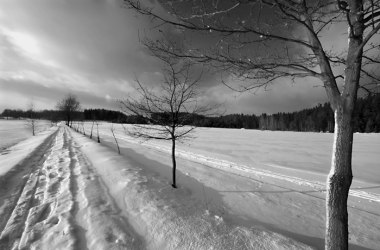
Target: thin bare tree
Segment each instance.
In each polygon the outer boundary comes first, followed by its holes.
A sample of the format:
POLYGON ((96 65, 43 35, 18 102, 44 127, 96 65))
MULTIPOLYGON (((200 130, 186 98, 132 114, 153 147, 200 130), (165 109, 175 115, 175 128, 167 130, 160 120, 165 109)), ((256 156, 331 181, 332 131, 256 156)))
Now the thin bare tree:
POLYGON ((86 135, 84 123, 85 123, 84 120, 81 120, 81 126, 83 135, 86 135))
POLYGON ((135 124, 132 129, 128 130, 129 135, 147 140, 151 139, 166 140, 171 141, 172 173, 172 187, 177 189, 176 178, 176 168, 177 166, 175 153, 176 151, 176 142, 182 140, 191 138, 191 132, 196 128, 190 125, 192 118, 196 115, 206 114, 215 109, 209 105, 202 105, 198 103, 199 93, 196 91, 198 83, 201 77, 202 73, 195 74, 190 61, 182 60, 180 61, 172 58, 155 55, 164 63, 162 84, 156 89, 150 88, 143 84, 137 79, 136 81, 137 85, 136 89, 137 97, 131 96, 124 100, 120 101, 123 112, 136 116, 147 124, 135 124))
POLYGON ((91 127, 90 138, 91 140, 92 138, 93 133, 93 129, 95 122, 95 120, 93 119, 91 127))
POLYGON ((335 0, 243 0, 220 1, 187 0, 179 1, 157 1, 155 6, 149 1, 125 0, 127 6, 154 20, 164 39, 148 39, 144 41, 152 50, 181 58, 189 58, 209 65, 251 84, 240 86, 226 84, 236 91, 244 91, 264 87, 283 78, 314 78, 319 79, 325 90, 335 117, 334 140, 330 172, 327 178, 326 223, 325 249, 348 249, 348 222, 347 201, 352 179, 352 160, 353 130, 352 117, 359 89, 370 92, 377 88, 380 78, 376 73, 374 65, 380 62, 379 52, 380 42, 379 34, 380 26, 380 0, 349 0, 345 1, 335 0), (343 49, 337 49, 342 45, 331 46, 329 39, 331 33, 337 33, 347 41, 343 49), (197 40, 201 35, 206 42, 201 43, 197 40), (203 36, 210 36, 207 41, 203 36), (167 28, 166 24, 173 28, 167 28), (176 32, 172 31, 174 26, 176 32))
POLYGON ((100 143, 99 127, 99 121, 96 120, 95 122, 97 129, 97 142, 100 143))
POLYGON ((112 134, 114 139, 117 146, 118 152, 119 155, 120 153, 120 149, 118 141, 114 131, 115 131, 113 124, 112 122, 110 130, 112 134))
POLYGON ((30 103, 27 112, 29 117, 27 118, 26 122, 27 127, 31 129, 33 137, 34 135, 35 137, 37 127, 37 123, 35 115, 35 106, 33 101, 31 102, 30 103))

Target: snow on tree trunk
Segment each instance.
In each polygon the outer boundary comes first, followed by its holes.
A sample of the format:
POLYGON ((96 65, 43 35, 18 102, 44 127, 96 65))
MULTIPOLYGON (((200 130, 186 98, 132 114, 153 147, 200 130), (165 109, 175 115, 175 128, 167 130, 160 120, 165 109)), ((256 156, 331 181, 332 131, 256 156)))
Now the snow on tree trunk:
POLYGON ((335 121, 334 144, 333 148, 331 169, 327 179, 326 220, 327 224, 326 226, 325 249, 328 250, 339 250, 348 249, 348 222, 347 201, 350 187, 352 180, 352 169, 351 165, 352 153, 353 139, 352 112, 347 112, 343 106, 339 105, 335 111, 335 121))

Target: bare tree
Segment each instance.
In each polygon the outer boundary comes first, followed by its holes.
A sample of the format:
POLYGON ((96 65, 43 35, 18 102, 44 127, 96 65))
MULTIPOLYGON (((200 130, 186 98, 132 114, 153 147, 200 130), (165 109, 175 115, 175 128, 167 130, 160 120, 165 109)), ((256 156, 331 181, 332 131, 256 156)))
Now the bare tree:
POLYGON ((80 123, 83 135, 86 135, 84 124, 84 120, 82 119, 80 123))
POLYGON ((131 136, 149 140, 150 139, 167 140, 171 141, 172 147, 171 153, 172 159, 172 187, 177 189, 176 178, 176 166, 177 168, 175 153, 177 141, 190 138, 190 134, 196 127, 188 125, 195 114, 205 114, 213 109, 209 105, 198 105, 198 94, 195 89, 197 84, 201 77, 201 73, 194 77, 194 73, 192 69, 192 64, 188 61, 182 61, 174 60, 168 57, 158 57, 165 65, 163 72, 163 80, 161 86, 156 91, 145 86, 138 80, 136 80, 137 84, 136 90, 138 94, 137 98, 131 96, 125 100, 120 102, 122 107, 122 111, 128 114, 135 115, 147 124, 133 124, 133 129, 128 131, 131 136))
POLYGON ((94 123, 95 125, 95 120, 93 120, 92 123, 90 135, 90 139, 92 139, 93 131, 94 123))
POLYGON ((26 121, 28 123, 25 125, 31 129, 33 137, 34 135, 35 137, 37 125, 36 123, 37 123, 35 115, 35 106, 33 102, 30 102, 27 112, 29 117, 28 117, 26 121))
POLYGON ((64 116, 66 121, 66 125, 71 127, 71 123, 76 113, 81 109, 79 101, 78 101, 76 96, 70 93, 65 98, 58 102, 56 106, 58 110, 60 110, 64 116))
POLYGON ((119 155, 120 153, 120 149, 118 141, 114 132, 115 130, 113 124, 112 122, 110 130, 112 134, 114 139, 117 146, 118 152, 119 155))
POLYGON ((97 129, 97 142, 100 143, 99 128, 99 121, 96 120, 95 122, 97 129))
POLYGON ((318 78, 323 85, 335 117, 334 141, 330 173, 327 178, 326 219, 326 228, 325 249, 348 249, 348 222, 347 201, 352 179, 352 157, 353 135, 352 115, 356 102, 359 89, 370 92, 377 87, 380 77, 376 75, 374 65, 380 62, 379 52, 380 8, 380 0, 349 0, 345 1, 335 0, 251 0, 211 1, 195 0, 173 1, 160 1, 161 7, 145 5, 136 0, 124 0, 127 6, 155 20, 160 31, 166 39, 145 40, 146 44, 158 52, 182 58, 190 58, 199 62, 207 63, 214 68, 230 72, 230 75, 251 83, 242 87, 227 85, 235 90, 242 91, 263 87, 281 78, 318 78), (328 32, 339 32, 349 42, 340 50, 328 45, 328 32), (190 35, 199 37, 200 34, 211 36, 208 43, 201 43, 202 47, 193 45, 190 35), (167 33, 166 25, 174 26, 182 41, 172 32, 167 33))

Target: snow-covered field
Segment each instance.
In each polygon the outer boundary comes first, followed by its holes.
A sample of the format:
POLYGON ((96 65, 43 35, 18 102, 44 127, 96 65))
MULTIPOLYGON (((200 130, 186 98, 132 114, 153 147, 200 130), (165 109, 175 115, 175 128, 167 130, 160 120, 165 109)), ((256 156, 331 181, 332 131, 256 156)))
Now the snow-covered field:
MULTIPOLYGON (((28 124, 27 120, 4 120, 0 119, 0 150, 1 150, 15 144, 32 136, 32 131, 28 124)), ((36 120, 36 134, 40 133, 50 127, 50 122, 43 120, 36 120)))
MULTIPOLYGON (((52 128, 8 148, 5 154, 0 155, 0 249, 263 249, 294 249, 323 248, 324 226, 324 182, 330 159, 332 140, 332 134, 280 132, 199 128, 194 135, 194 139, 178 145, 178 189, 171 189, 171 172, 170 143, 159 141, 140 141, 126 135, 124 130, 129 126, 114 125, 116 138, 121 148, 121 155, 117 153, 115 142, 111 132, 111 124, 103 123, 99 125, 100 144, 96 142, 96 125, 93 134, 93 139, 89 139, 91 123, 85 123, 86 137, 64 126, 52 128)), ((350 249, 377 249, 380 244, 380 171, 378 164, 380 157, 380 134, 356 134, 353 153, 354 182, 349 201, 350 249)))

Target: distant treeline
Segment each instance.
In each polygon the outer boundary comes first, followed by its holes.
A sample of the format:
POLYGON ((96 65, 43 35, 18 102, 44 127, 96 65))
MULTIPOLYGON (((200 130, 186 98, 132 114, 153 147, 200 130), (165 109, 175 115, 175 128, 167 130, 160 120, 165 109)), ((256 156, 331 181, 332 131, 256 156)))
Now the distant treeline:
MULTIPOLYGON (((334 115, 328 103, 324 103, 312 108, 290 113, 280 113, 269 115, 265 114, 265 113, 258 116, 254 115, 234 114, 217 117, 201 117, 194 119, 193 124, 197 126, 208 127, 233 128, 258 129, 265 130, 299 131, 330 132, 334 132, 334 115)), ((365 98, 359 98, 353 115, 354 132, 380 132, 380 94, 376 95, 371 95, 365 98)))
MULTIPOLYGON (((279 113, 271 115, 264 114, 258 115, 233 114, 216 117, 207 117, 199 115, 195 115, 187 119, 189 125, 193 125, 201 127, 236 128, 271 130, 296 131, 333 132, 334 128, 334 115, 328 103, 324 103, 312 108, 290 113, 279 113)), ((354 132, 380 132, 380 94, 358 99, 353 119, 354 127, 354 132)), ((96 120, 107 121, 117 123, 143 124, 144 120, 136 116, 130 115, 117 111, 102 109, 86 109, 82 112, 76 112, 74 120, 96 120)), ((47 110, 30 112, 29 111, 5 109, 1 115, 3 117, 24 118, 45 119, 55 121, 62 119, 61 112, 54 110, 47 110)))
POLYGON ((104 109, 85 109, 83 113, 84 113, 84 119, 87 120, 99 120, 112 122, 117 123, 142 124, 140 123, 143 123, 140 118, 140 122, 136 117, 137 116, 126 115, 123 113, 119 111, 108 110, 104 109))
POLYGON ((51 110, 33 111, 29 110, 25 111, 20 109, 5 109, 0 115, 2 118, 6 119, 10 118, 17 119, 33 118, 31 119, 41 119, 53 121, 58 121, 61 119, 61 115, 60 111, 55 110, 51 110))
POLYGON ((100 120, 112 122, 121 122, 125 119, 126 115, 118 111, 109 110, 103 109, 85 109, 83 112, 84 121, 85 120, 100 120))

